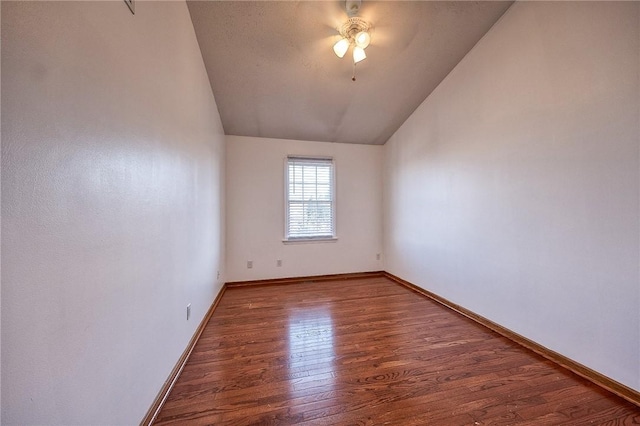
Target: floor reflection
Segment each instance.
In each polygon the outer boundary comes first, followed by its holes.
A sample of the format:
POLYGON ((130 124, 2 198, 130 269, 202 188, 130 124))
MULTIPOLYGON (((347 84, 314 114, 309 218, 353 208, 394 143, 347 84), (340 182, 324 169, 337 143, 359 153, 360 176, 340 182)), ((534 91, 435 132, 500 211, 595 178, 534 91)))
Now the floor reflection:
POLYGON ((334 328, 331 309, 327 307, 315 307, 311 308, 297 308, 291 311, 288 323, 288 334, 290 389, 291 397, 303 396, 304 390, 312 387, 323 386, 327 392, 333 389, 335 382, 335 362, 336 358, 334 336, 334 328))

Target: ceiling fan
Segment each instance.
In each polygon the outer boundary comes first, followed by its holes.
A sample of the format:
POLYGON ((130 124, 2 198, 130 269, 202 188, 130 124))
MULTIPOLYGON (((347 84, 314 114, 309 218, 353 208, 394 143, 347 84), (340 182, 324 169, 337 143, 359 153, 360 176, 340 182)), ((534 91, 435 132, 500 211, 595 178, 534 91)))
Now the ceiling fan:
POLYGON ((361 0, 346 0, 346 9, 349 19, 342 24, 337 30, 342 38, 334 44, 333 51, 339 58, 343 58, 346 54, 349 48, 353 46, 352 52, 353 58, 354 70, 352 80, 355 81, 355 65, 363 60, 367 57, 365 50, 369 45, 371 41, 371 36, 370 32, 372 28, 371 24, 357 16, 361 6, 361 0))

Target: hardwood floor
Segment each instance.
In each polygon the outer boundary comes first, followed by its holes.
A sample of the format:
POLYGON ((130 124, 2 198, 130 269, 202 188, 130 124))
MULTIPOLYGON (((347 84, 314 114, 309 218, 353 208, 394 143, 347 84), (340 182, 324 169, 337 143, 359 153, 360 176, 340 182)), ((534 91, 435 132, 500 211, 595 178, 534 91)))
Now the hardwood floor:
POLYGON ((374 278, 227 289, 157 419, 156 424, 315 424, 322 425, 363 424, 511 425, 588 424, 624 425, 640 424, 639 408, 460 315, 383 277, 374 278))

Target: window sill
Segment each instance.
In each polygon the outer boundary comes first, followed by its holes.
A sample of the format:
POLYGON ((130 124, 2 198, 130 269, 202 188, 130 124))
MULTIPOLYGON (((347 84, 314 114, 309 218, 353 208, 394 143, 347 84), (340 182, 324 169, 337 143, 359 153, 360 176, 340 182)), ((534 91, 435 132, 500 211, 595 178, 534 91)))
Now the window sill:
POLYGON ((281 241, 285 244, 299 244, 320 243, 328 243, 337 242, 338 238, 336 237, 323 237, 321 238, 304 238, 284 239, 281 241))

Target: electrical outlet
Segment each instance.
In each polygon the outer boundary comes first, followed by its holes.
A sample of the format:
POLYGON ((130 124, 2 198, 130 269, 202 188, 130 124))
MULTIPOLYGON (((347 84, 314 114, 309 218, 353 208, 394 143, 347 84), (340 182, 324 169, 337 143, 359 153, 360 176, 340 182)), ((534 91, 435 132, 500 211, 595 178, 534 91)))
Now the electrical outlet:
POLYGON ((249 260, 248 262, 247 260, 247 268, 249 269, 253 268, 253 261, 249 260))
POLYGON ((376 260, 380 260, 381 259, 381 255, 382 254, 378 253, 376 255, 376 260))
POLYGON ((279 259, 277 261, 277 267, 281 267, 282 265, 282 261, 283 260, 279 259))
POLYGON ((191 312, 191 305, 190 302, 187 306, 187 320, 191 319, 190 318, 191 312))

